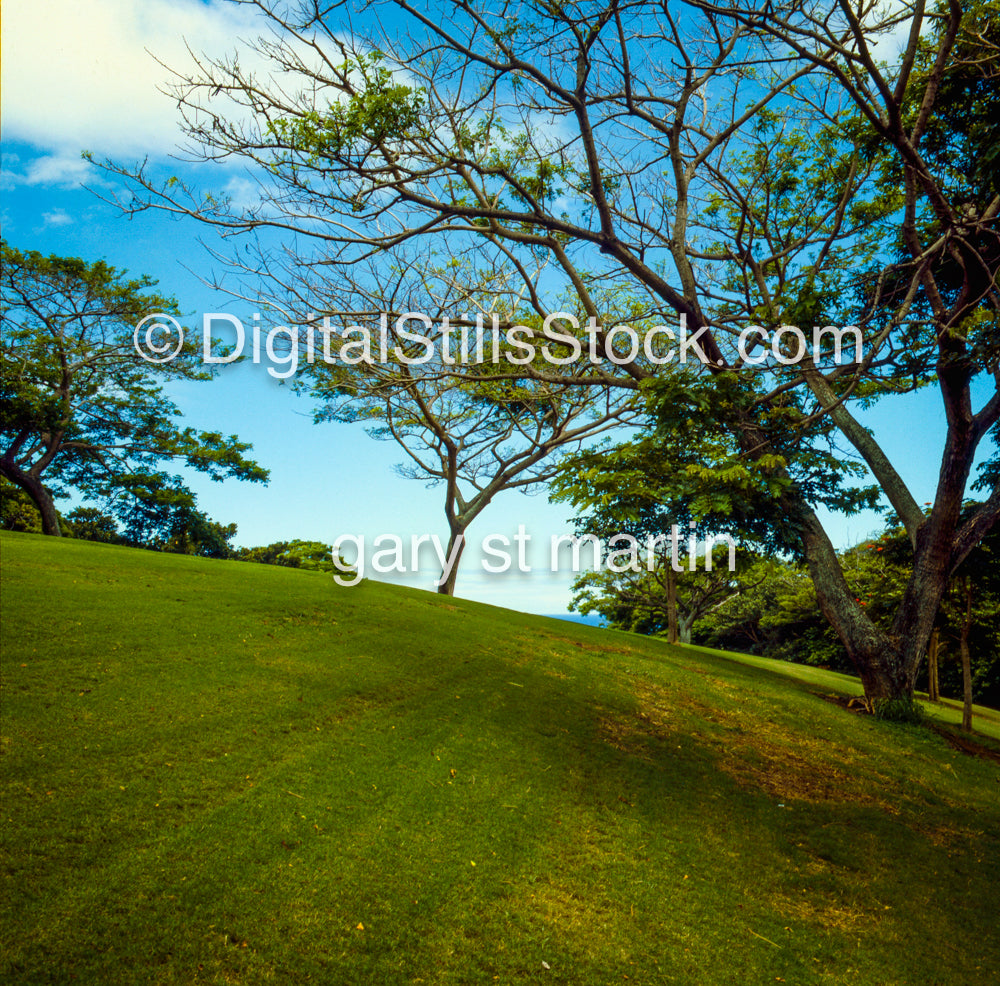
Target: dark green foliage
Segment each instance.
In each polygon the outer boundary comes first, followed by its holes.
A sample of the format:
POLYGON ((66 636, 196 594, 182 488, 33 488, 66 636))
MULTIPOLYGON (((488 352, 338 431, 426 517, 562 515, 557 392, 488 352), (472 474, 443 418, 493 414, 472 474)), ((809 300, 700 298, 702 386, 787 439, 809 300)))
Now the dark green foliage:
POLYGON ((5 530, 36 533, 41 533, 40 517, 38 510, 28 494, 0 475, 0 526, 5 530))
POLYGON ((872 712, 877 719, 887 722, 910 725, 920 725, 924 723, 925 717, 922 707, 911 697, 900 697, 898 698, 883 698, 875 699, 872 703, 872 712))
POLYGON ((132 495, 124 499, 119 515, 123 524, 121 543, 156 550, 218 558, 230 558, 233 552, 229 543, 238 530, 235 524, 221 525, 197 509, 195 498, 176 475, 154 474, 123 477, 123 485, 132 495))
POLYGON ((291 541, 276 542, 266 546, 239 549, 233 556, 237 560, 324 572, 332 572, 336 570, 332 560, 330 545, 320 542, 295 539, 291 541))
POLYGON ((565 459, 552 485, 552 498, 587 511, 578 522, 578 530, 607 536, 620 529, 639 537, 668 532, 672 524, 681 525, 686 539, 689 520, 697 521, 701 537, 710 533, 729 534, 741 544, 764 551, 794 553, 802 550, 798 532, 783 506, 782 497, 793 489, 811 504, 850 513, 877 504, 878 487, 854 487, 849 480, 865 473, 858 463, 834 452, 831 444, 833 425, 824 417, 800 428, 808 414, 801 394, 794 391, 760 404, 760 384, 752 375, 720 374, 712 378, 677 371, 645 384, 650 418, 642 436, 616 446, 596 448, 565 459), (749 456, 740 437, 742 427, 750 427, 757 447, 749 456))
POLYGON ((574 598, 569 608, 584 615, 597 613, 609 627, 670 639, 670 613, 668 580, 672 579, 675 587, 676 616, 680 642, 691 642, 691 627, 707 614, 756 585, 758 574, 753 555, 733 550, 734 570, 729 569, 730 553, 728 545, 715 545, 712 554, 712 566, 708 569, 705 553, 696 554, 696 570, 690 570, 686 532, 678 541, 676 564, 684 571, 676 571, 672 546, 661 548, 655 557, 652 572, 644 550, 639 551, 639 570, 619 572, 606 568, 580 575, 573 584, 574 598))
POLYGON ((118 524, 114 517, 93 507, 77 507, 66 516, 67 526, 66 534, 78 539, 106 543, 123 543, 118 530, 118 524))
POLYGON ((178 409, 163 393, 161 382, 167 379, 207 379, 193 342, 186 341, 174 359, 153 365, 138 354, 133 339, 137 324, 156 312, 174 318, 180 315, 176 301, 154 292, 155 282, 147 277, 133 279, 105 263, 26 252, 1 244, 0 313, 3 319, 2 388, 4 399, 0 416, 0 470, 5 478, 27 492, 39 510, 44 533, 60 533, 53 498, 72 490, 99 504, 111 504, 118 515, 134 498, 163 497, 155 490, 162 477, 155 467, 163 460, 177 460, 218 480, 230 476, 255 482, 267 481, 267 472, 243 454, 251 448, 234 437, 177 425, 178 409))

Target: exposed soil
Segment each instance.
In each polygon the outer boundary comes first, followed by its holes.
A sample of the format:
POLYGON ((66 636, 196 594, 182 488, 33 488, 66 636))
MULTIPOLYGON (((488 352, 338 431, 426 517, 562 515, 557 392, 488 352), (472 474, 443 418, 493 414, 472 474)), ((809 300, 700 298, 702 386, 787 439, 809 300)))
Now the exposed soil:
MULTIPOLYGON (((1000 750, 983 744, 971 738, 955 732, 950 728, 934 724, 928 723, 929 728, 944 738, 952 748, 969 755, 1000 763, 1000 750)), ((859 697, 848 697, 831 693, 814 693, 825 700, 856 714, 871 714, 863 699, 859 697)))
POLYGON ((930 728, 943 737, 951 747, 966 754, 1000 763, 1000 750, 982 744, 968 737, 958 734, 947 728, 931 724, 930 728))
POLYGON ((845 696, 834 693, 826 693, 812 692, 816 695, 824 700, 856 714, 870 715, 871 711, 863 698, 858 696, 850 697, 845 696))

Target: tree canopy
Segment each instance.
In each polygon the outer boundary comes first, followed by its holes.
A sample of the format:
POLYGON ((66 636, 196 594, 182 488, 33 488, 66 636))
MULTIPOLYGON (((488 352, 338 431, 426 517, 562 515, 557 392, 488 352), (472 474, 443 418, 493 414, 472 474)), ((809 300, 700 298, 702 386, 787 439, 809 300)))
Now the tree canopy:
MULTIPOLYGON (((456 290, 454 263, 435 267, 430 257, 404 262, 396 255, 390 288, 371 288, 381 271, 329 283, 312 276, 308 283, 313 303, 321 296, 327 309, 353 312, 354 325, 373 339, 385 336, 388 358, 334 366, 317 360, 299 384, 318 399, 316 421, 365 422, 372 437, 395 442, 407 457, 397 468, 400 474, 442 488, 449 536, 445 557, 453 560, 439 581, 439 592, 452 595, 469 525, 504 491, 535 492, 557 472, 556 453, 578 450, 584 442, 637 417, 638 404, 632 391, 602 392, 559 380, 554 368, 542 378, 511 379, 502 369, 506 356, 522 357, 499 330, 511 329, 521 298, 505 289, 501 271, 480 269, 478 291, 456 290), (497 326, 497 364, 492 361, 493 327, 497 326)), ((528 330, 538 317, 529 309, 524 316, 528 330)), ((534 364, 547 367, 536 350, 534 364)))
MULTIPOLYGON (((207 378, 190 347, 178 349, 176 358, 153 364, 141 356, 135 344, 141 321, 157 314, 166 326, 180 314, 175 301, 154 291, 155 282, 147 277, 132 278, 102 261, 92 262, 22 251, 3 243, 0 277, 0 317, 3 321, 0 436, 0 474, 30 496, 41 516, 43 534, 60 535, 60 524, 53 498, 70 490, 122 511, 165 509, 172 498, 185 497, 193 510, 193 500, 181 483, 156 468, 164 460, 177 460, 216 479, 231 477, 257 482, 266 482, 268 472, 243 454, 252 448, 235 437, 178 426, 179 409, 165 395, 161 380, 207 378)), ((171 340, 153 339, 154 345, 168 347, 171 340)))
MULTIPOLYGON (((835 629, 873 700, 909 697, 948 579, 1000 516, 997 454, 988 454, 979 481, 985 497, 971 513, 961 513, 977 456, 996 435, 1000 406, 997 327, 998 197, 989 131, 963 117, 964 102, 996 103, 998 19, 994 5, 779 2, 597 3, 454 3, 443 11, 403 0, 366 7, 369 16, 348 27, 335 8, 260 4, 274 31, 255 46, 282 80, 269 85, 237 58, 200 60, 194 72, 179 74, 175 92, 191 147, 205 158, 243 159, 259 182, 261 201, 248 209, 138 167, 106 166, 129 181, 125 210, 166 209, 253 235, 260 256, 240 267, 268 272, 281 257, 302 272, 353 278, 356 263, 398 251, 455 258, 455 278, 474 294, 483 265, 503 261, 539 321, 564 308, 566 296, 594 326, 602 358, 553 376, 584 388, 655 389, 662 428, 692 429, 692 411, 726 431, 727 441, 702 449, 701 476, 707 487, 739 473, 766 475, 771 501, 811 573, 819 607, 835 629), (912 572, 889 626, 879 626, 860 606, 815 508, 832 492, 850 509, 868 494, 843 484, 845 460, 860 461, 908 533, 912 572), (927 515, 860 414, 875 402, 929 387, 938 393, 946 424, 937 488, 927 515), (606 301, 627 296, 631 322, 673 332, 672 359, 614 358, 608 334, 625 312, 606 301), (872 41, 902 29, 907 40, 889 64, 877 58, 872 41), (363 31, 390 10, 384 31, 363 31), (957 163, 947 153, 956 134, 961 148, 957 163), (267 229, 280 238, 280 249, 267 247, 267 229)), ((552 371, 535 365, 507 367, 510 378, 549 379, 552 371)))

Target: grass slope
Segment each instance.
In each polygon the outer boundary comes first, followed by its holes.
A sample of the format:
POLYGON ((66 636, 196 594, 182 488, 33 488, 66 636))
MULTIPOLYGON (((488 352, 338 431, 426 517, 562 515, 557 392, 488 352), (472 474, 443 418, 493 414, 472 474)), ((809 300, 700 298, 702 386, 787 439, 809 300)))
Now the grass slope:
POLYGON ((3 593, 2 742, 3 921, 0 978, 4 983, 173 984, 203 983, 436 984, 482 983, 643 984, 990 984, 1000 966, 997 930, 1000 794, 997 763, 955 752, 937 733, 855 717, 813 693, 830 689, 719 655, 373 583, 342 590, 321 574, 8 534, 2 538, 3 593))

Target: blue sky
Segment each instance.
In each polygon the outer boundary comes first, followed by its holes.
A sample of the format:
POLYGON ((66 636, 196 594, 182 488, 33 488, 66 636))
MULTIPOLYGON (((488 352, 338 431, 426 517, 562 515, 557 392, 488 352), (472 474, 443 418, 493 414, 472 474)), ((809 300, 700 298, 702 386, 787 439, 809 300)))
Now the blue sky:
MULTIPOLYGON (((173 66, 190 64, 182 39, 211 54, 222 54, 256 29, 247 8, 188 0, 90 0, 85 4, 63 0, 5 0, 2 61, 3 135, 2 222, 5 239, 18 248, 106 261, 137 274, 150 274, 198 322, 203 312, 230 311, 249 323, 250 306, 205 286, 193 270, 207 278, 216 264, 199 241, 218 248, 216 233, 198 224, 147 212, 130 221, 82 185, 89 184, 104 195, 114 191, 107 179, 80 158, 83 149, 124 162, 149 158, 153 165, 168 164, 179 135, 173 101, 156 90, 168 77, 146 49, 173 66)), ((237 544, 252 545, 297 537, 330 543, 341 534, 361 534, 369 541, 381 533, 446 535, 441 492, 395 475, 392 466, 403 458, 395 446, 369 438, 359 426, 310 423, 310 403, 270 377, 263 366, 228 366, 215 382, 176 386, 170 391, 190 425, 233 433, 254 444, 254 457, 272 473, 268 487, 190 477, 201 508, 218 521, 238 523, 237 544)), ((531 612, 559 613, 569 602, 569 573, 550 574, 544 552, 531 557, 531 574, 484 574, 474 548, 489 533, 513 535, 521 523, 538 546, 569 530, 568 507, 548 504, 544 492, 530 497, 514 493, 501 496, 470 528, 470 548, 458 580, 457 594, 531 612)), ((920 502, 932 497, 944 424, 939 404, 929 395, 900 398, 875 409, 865 421, 883 438, 885 449, 920 502)), ((838 547, 855 543, 879 528, 878 517, 833 518, 827 528, 838 547)), ((239 180, 239 171, 221 166, 209 174, 203 166, 197 180, 221 188, 239 180)), ((437 574, 429 557, 411 584, 429 587, 437 574)), ((170 166, 182 176, 192 167, 175 161, 170 166)))

